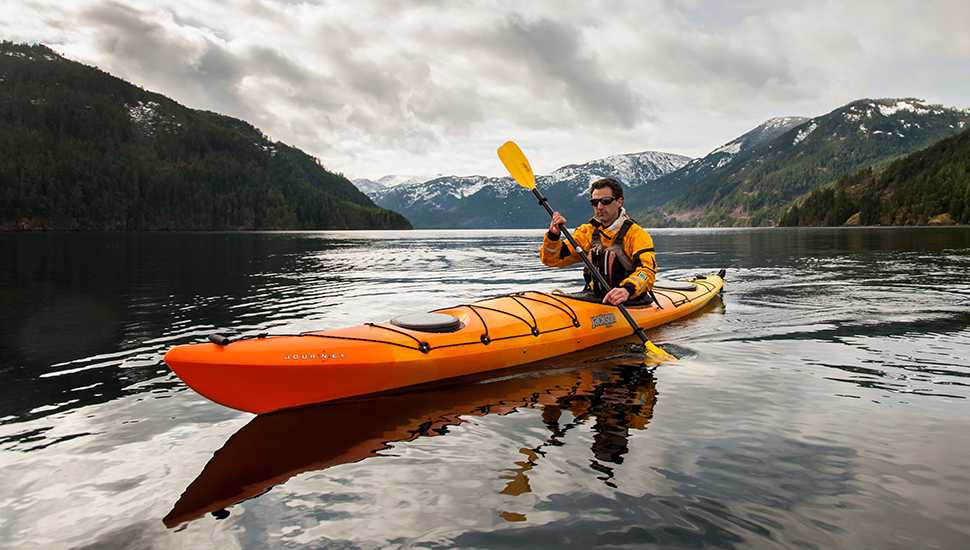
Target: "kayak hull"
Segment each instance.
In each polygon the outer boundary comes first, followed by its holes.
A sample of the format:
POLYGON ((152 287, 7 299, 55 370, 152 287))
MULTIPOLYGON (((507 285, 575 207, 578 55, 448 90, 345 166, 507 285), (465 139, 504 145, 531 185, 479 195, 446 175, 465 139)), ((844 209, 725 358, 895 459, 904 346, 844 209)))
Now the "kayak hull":
MULTIPOLYGON (((335 330, 237 340, 224 345, 210 343, 179 346, 169 350, 163 359, 184 383, 206 398, 232 408, 257 414, 516 366, 569 353, 631 335, 633 331, 616 307, 563 295, 529 291, 485 300, 434 312, 459 319, 457 330, 439 333, 408 329, 388 323, 376 323, 335 330)), ((717 275, 691 281, 695 290, 655 290, 657 302, 644 306, 627 308, 634 320, 645 330, 680 318, 706 305, 721 289, 724 281, 717 275)))

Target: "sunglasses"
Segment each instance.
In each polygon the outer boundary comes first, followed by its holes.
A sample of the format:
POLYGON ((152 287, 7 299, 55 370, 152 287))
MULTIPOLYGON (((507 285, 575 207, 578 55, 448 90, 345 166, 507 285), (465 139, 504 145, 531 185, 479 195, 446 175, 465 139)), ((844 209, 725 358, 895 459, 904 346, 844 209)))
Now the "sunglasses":
POLYGON ((606 206, 610 205, 613 202, 618 199, 615 197, 607 197, 599 199, 590 199, 590 203, 594 208, 600 203, 606 206))

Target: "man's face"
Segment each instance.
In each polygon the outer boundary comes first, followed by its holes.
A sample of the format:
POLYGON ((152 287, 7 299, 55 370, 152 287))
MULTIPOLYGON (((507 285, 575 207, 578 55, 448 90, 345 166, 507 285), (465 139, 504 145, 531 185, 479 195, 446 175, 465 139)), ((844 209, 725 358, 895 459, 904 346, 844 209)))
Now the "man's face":
MULTIPOLYGON (((594 215, 595 219, 605 226, 612 224, 619 216, 620 209, 623 203, 623 197, 613 201, 608 205, 598 201, 594 206, 594 215)), ((592 191, 590 198, 594 200, 613 197, 612 189, 608 187, 603 187, 592 191)))

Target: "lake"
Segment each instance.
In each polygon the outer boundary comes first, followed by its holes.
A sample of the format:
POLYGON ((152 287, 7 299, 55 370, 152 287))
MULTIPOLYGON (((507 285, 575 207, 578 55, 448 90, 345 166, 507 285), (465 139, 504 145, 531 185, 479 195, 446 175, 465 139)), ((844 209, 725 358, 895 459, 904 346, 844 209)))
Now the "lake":
POLYGON ((967 548, 970 537, 970 228, 823 228, 815 229, 652 229, 663 279, 727 272, 724 292, 702 311, 647 333, 653 342, 677 346, 681 361, 644 365, 627 340, 511 370, 260 416, 230 410, 198 396, 171 373, 161 358, 173 346, 206 340, 208 335, 288 334, 375 322, 523 290, 576 290, 582 271, 548 269, 538 262, 541 231, 281 232, 253 233, 0 233, 0 547, 13 548, 732 548, 967 548))

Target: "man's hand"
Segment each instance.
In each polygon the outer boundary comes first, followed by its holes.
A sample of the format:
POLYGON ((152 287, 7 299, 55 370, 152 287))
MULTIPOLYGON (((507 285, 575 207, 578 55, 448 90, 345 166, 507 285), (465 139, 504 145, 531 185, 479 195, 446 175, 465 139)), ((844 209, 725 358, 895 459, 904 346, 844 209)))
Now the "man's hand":
POLYGON ((560 224, 565 226, 566 222, 565 218, 558 213, 560 212, 555 212, 552 217, 552 218, 549 230, 550 234, 559 235, 560 233, 560 224))
POLYGON ((618 305, 628 300, 630 296, 629 291, 622 287, 618 287, 610 290, 605 296, 603 300, 603 303, 618 305))

